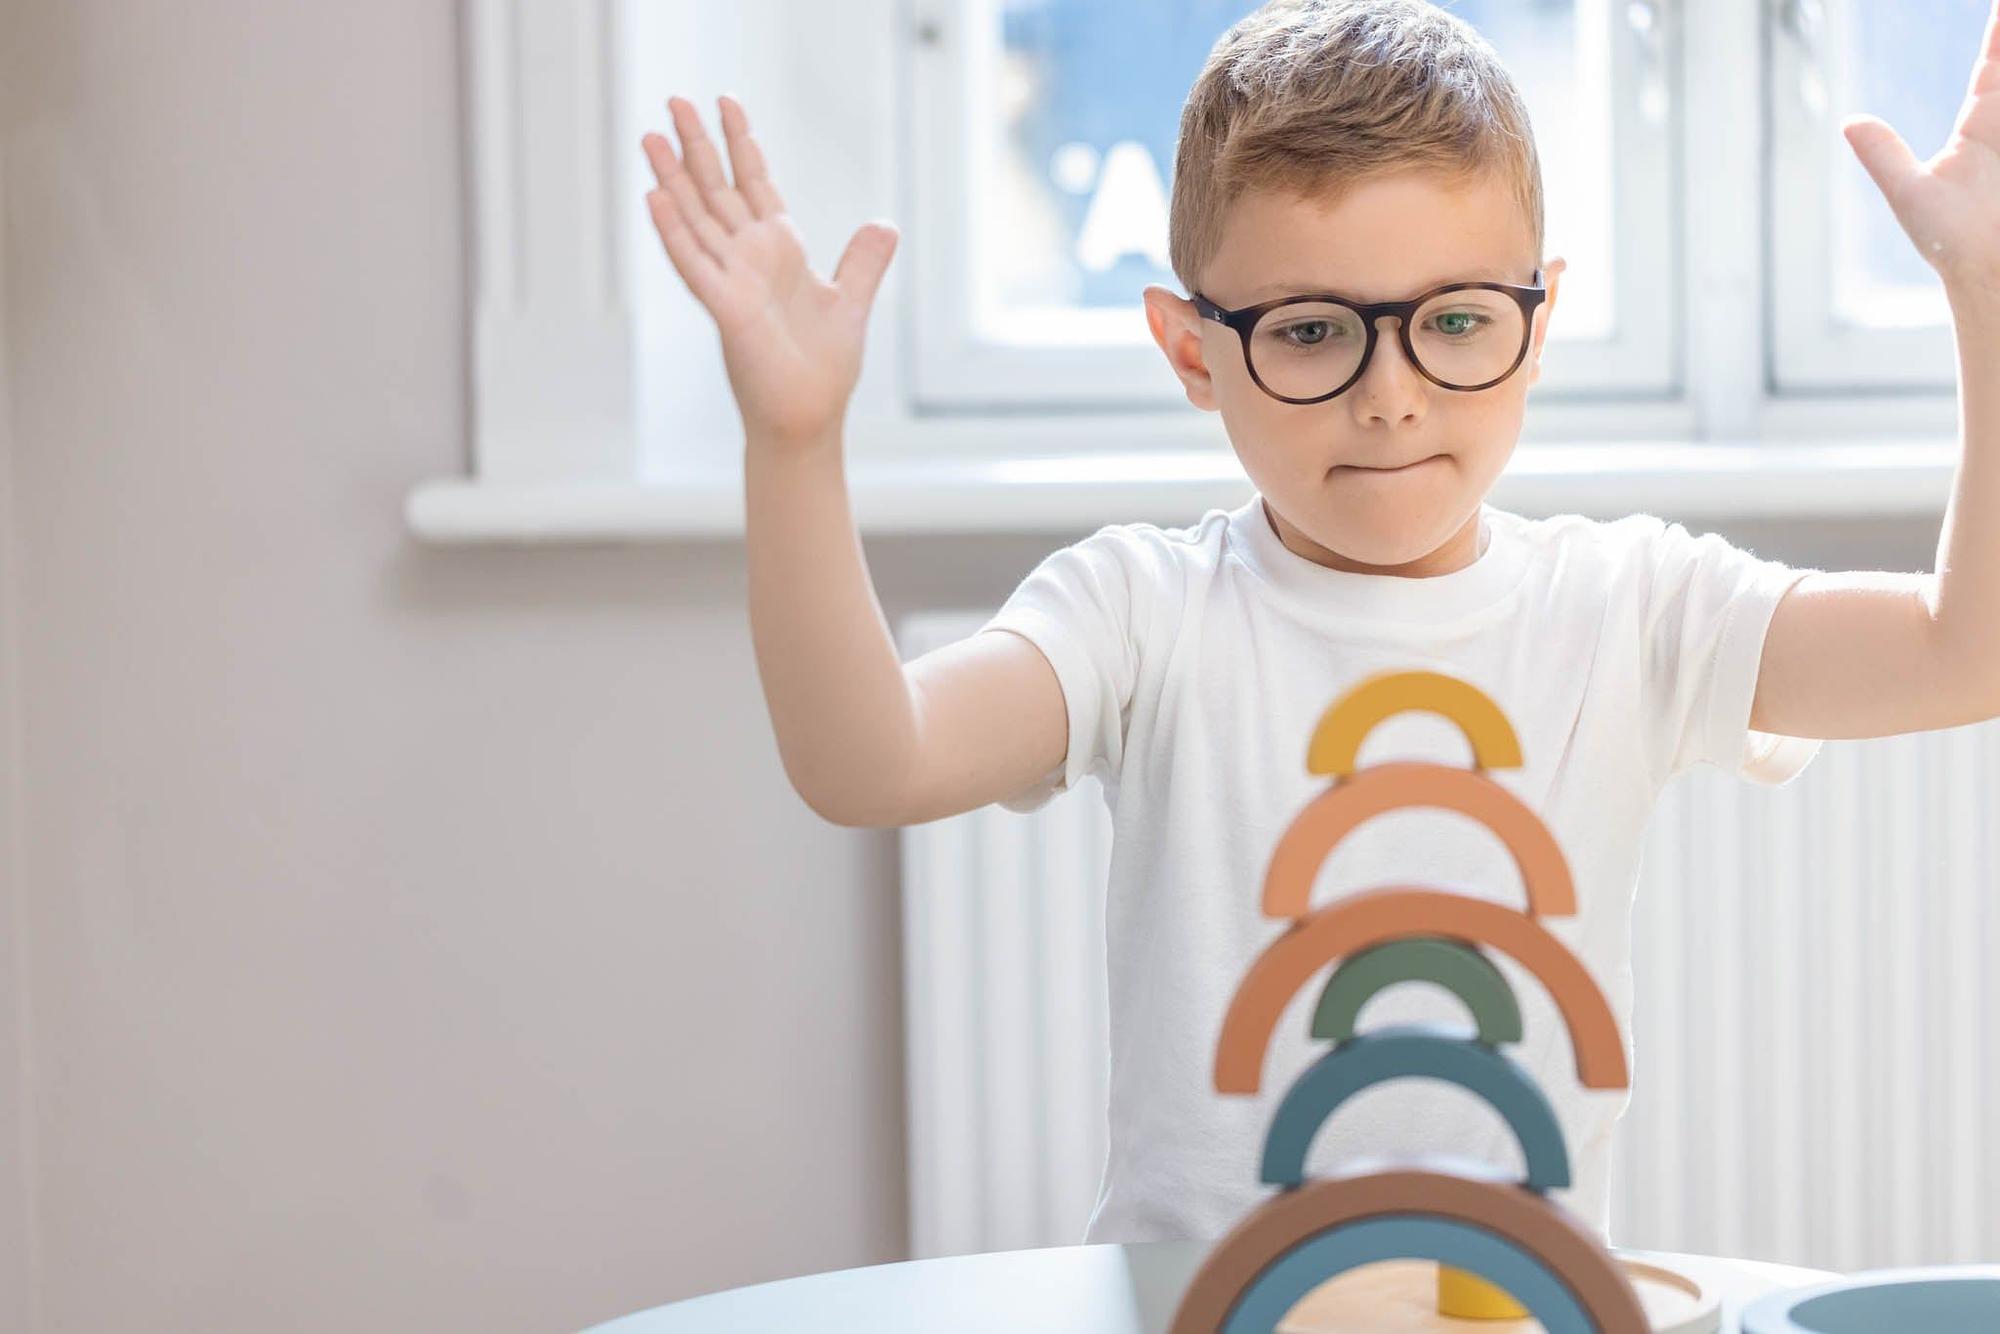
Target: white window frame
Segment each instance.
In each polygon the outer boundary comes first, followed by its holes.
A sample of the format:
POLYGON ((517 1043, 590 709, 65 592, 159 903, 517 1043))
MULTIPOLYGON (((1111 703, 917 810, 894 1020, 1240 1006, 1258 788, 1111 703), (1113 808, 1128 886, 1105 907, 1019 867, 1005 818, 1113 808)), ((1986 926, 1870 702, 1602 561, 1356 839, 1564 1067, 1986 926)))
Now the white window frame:
POLYGON ((1859 326, 1839 317, 1827 278, 1835 269, 1834 191, 1836 159, 1853 156, 1836 128, 1841 111, 1831 99, 1850 84, 1845 64, 1853 0, 1772 0, 1768 32, 1771 43, 1770 115, 1773 169, 1769 174, 1774 237, 1785 238, 1771 253, 1772 308, 1776 316, 1772 372, 1776 392, 1924 391, 1948 394, 1955 378, 1954 344, 1950 325, 1907 328, 1859 326))
MULTIPOLYGON (((912 236, 919 279, 911 329, 912 397, 918 412, 961 413, 1027 408, 1167 408, 1183 399, 1179 386, 1145 331, 1136 303, 1126 322, 1142 336, 1132 341, 1038 346, 996 343, 979 338, 967 285, 984 216, 969 167, 988 160, 990 73, 996 65, 999 0, 916 0, 918 37, 912 55, 912 236)), ((1576 0, 1578 46, 1601 50, 1608 59, 1580 65, 1603 73, 1603 86, 1578 89, 1579 100, 1611 109, 1613 301, 1616 327, 1603 339, 1566 340, 1552 334, 1540 406, 1619 398, 1622 402, 1678 396, 1680 291, 1670 260, 1671 112, 1674 47, 1663 0, 1576 0), (1670 107, 1655 125, 1640 113, 1641 90, 1656 85, 1670 107)))
POLYGON ((462 11, 473 176, 472 413, 475 476, 497 485, 631 476, 637 459, 633 409, 633 322, 621 252, 613 239, 616 60, 620 32, 613 0, 464 0, 462 11))
MULTIPOLYGON (((742 534, 741 437, 712 322, 671 270, 642 207, 650 176, 636 143, 641 129, 665 127, 664 95, 677 91, 701 103, 713 131, 715 92, 738 92, 752 109, 816 269, 828 273, 856 225, 875 216, 897 220, 905 247, 883 280, 845 433, 854 515, 863 532, 1060 531, 1125 517, 1174 522, 1249 493, 1216 414, 1194 410, 1170 390, 1158 409, 1053 411, 1018 405, 978 415, 923 413, 912 391, 913 289, 926 251, 913 216, 914 83, 926 7, 959 0, 737 0, 463 0, 472 241, 471 474, 420 484, 405 507, 412 528, 434 542, 725 537, 742 534)), ((1680 348, 1674 396, 1579 402, 1533 393, 1521 444, 1492 496, 1499 505, 1617 515, 1643 504, 1724 513, 1941 513, 1957 456, 1954 392, 1777 393, 1765 347, 1775 283, 1764 241, 1773 167, 1762 134, 1767 23, 1778 0, 1660 0, 1659 23, 1675 70, 1674 179, 1704 183, 1655 200, 1679 221, 1670 298, 1680 348)))

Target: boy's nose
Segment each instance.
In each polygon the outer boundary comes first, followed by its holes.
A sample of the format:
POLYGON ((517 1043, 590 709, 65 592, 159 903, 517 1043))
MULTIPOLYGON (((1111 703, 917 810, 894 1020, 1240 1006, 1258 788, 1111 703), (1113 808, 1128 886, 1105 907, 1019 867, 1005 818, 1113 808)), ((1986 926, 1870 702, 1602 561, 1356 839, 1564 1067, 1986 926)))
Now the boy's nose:
POLYGON ((1398 335, 1399 317, 1386 315, 1376 318, 1379 333, 1374 350, 1360 380, 1349 393, 1352 409, 1366 417, 1379 419, 1392 423, 1413 419, 1421 415, 1429 381, 1409 362, 1398 335))
POLYGON ((1377 368, 1374 363, 1385 357, 1390 357, 1401 363, 1401 369, 1413 376, 1417 374, 1415 367, 1410 365, 1398 334, 1399 316, 1385 315, 1377 318, 1376 324, 1379 334, 1368 371, 1372 374, 1377 368))

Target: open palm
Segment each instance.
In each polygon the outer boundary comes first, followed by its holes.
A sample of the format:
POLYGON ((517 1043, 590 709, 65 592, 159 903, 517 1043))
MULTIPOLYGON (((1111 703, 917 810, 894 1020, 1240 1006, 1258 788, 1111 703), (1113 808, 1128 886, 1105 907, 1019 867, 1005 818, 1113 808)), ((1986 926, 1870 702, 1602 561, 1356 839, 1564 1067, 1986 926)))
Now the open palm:
POLYGON ((858 377, 868 313, 898 238, 893 225, 869 222, 855 232, 828 282, 810 270, 800 236, 774 186, 741 104, 726 96, 718 99, 735 178, 733 187, 692 103, 677 96, 667 102, 682 143, 684 162, 662 134, 647 134, 641 141, 660 186, 646 195, 651 216, 677 272, 717 322, 726 369, 749 435, 781 443, 812 443, 837 430, 858 377))
POLYGON ((1922 164, 1898 134, 1881 119, 1866 115, 1848 117, 1841 129, 1912 242, 1949 285, 2000 296, 2000 0, 1996 0, 1985 30, 1982 52, 1974 68, 1957 123, 1946 147, 1922 164))

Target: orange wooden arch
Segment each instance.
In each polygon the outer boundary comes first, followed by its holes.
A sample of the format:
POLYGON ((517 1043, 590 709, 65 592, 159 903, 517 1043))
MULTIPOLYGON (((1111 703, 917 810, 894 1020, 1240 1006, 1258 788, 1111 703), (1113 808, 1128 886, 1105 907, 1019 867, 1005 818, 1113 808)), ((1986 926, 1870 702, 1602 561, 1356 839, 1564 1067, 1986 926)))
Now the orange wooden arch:
POLYGON ((1586 1088, 1627 1088, 1629 1077, 1621 1036, 1605 995, 1579 959, 1535 918, 1493 901, 1421 886, 1389 886, 1348 895, 1299 919, 1260 954, 1239 985, 1223 1021, 1214 1066, 1215 1087, 1221 1092, 1257 1092, 1272 1032, 1289 999, 1324 965, 1389 940, 1411 935, 1446 936, 1504 951, 1524 965, 1551 994, 1564 1020, 1574 1051, 1578 1078, 1586 1088))
POLYGON ((1454 723, 1470 742, 1479 769, 1518 767, 1523 763, 1518 737, 1507 717, 1491 697, 1467 681, 1439 672, 1424 670, 1388 670, 1364 678, 1323 713, 1308 744, 1307 771, 1346 778, 1356 773, 1358 753, 1369 732, 1386 719, 1406 711, 1432 711, 1454 723))
POLYGON ((1530 916, 1566 916, 1576 913, 1574 885, 1568 863, 1549 828, 1530 807, 1482 771, 1419 761, 1398 761, 1368 766, 1350 779, 1337 782, 1311 801, 1284 831, 1267 866, 1261 905, 1266 916, 1297 919, 1308 913, 1313 883, 1324 863, 1345 836, 1368 818, 1392 810, 1410 807, 1430 807, 1458 811, 1487 827, 1506 845, 1522 877, 1530 916))

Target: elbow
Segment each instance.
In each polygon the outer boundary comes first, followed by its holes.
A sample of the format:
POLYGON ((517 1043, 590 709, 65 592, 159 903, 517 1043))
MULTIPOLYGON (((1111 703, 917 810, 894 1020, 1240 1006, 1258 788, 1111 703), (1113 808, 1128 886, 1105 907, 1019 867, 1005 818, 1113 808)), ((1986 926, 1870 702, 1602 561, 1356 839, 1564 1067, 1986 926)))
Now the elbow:
POLYGON ((1965 710, 1967 722, 1984 722, 2000 718, 2000 660, 1987 660, 1960 679, 1972 682, 1971 688, 1961 691, 1961 698, 1969 699, 1971 707, 1965 710))
POLYGON ((895 827, 902 823, 897 817, 898 804, 883 793, 871 792, 848 776, 831 780, 807 783, 788 770, 787 775, 800 798, 813 813, 830 824, 848 828, 874 828, 895 827))
POLYGON ((810 785, 800 781, 797 775, 788 774, 792 788, 803 802, 814 814, 827 823, 844 827, 854 827, 856 822, 853 814, 847 805, 839 799, 838 793, 834 788, 810 785))
POLYGON ((806 804, 820 818, 830 824, 846 828, 862 828, 871 827, 871 823, 861 812, 837 800, 806 798, 806 804))
POLYGON ((849 827, 849 822, 843 813, 794 782, 793 787, 807 808, 822 820, 830 824, 849 827))
POLYGON ((1933 629, 1938 638, 1933 646, 1944 675, 1938 686, 1969 706, 1962 710, 1968 721, 1985 721, 2000 717, 2000 635, 1995 635, 1990 623, 1980 624, 1969 634, 1954 634, 1933 616, 1933 629))
POLYGON ((846 828, 871 829, 900 827, 902 821, 882 807, 871 807, 845 802, 808 799, 806 803, 819 817, 831 824, 846 828))
POLYGON ((813 813, 832 825, 853 828, 897 827, 903 823, 907 795, 919 789, 910 752, 858 754, 840 751, 808 755, 787 746, 781 735, 777 747, 784 776, 799 797, 813 813))

